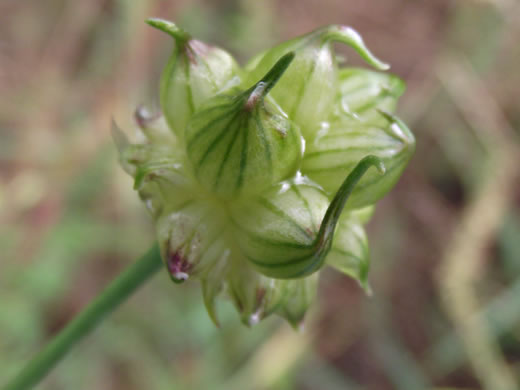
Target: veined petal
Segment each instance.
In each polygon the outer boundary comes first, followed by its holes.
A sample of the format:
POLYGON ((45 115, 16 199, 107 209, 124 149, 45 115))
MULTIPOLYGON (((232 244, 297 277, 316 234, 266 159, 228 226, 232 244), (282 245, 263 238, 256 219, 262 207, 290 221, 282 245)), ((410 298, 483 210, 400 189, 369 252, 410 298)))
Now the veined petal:
POLYGON ((368 241, 363 227, 357 219, 347 213, 340 218, 331 249, 326 259, 326 263, 334 268, 358 281, 363 288, 368 291, 368 273, 370 263, 368 241))
POLYGON ((361 158, 368 155, 378 156, 384 163, 387 173, 381 176, 372 171, 366 174, 356 187, 349 202, 348 208, 358 208, 373 204, 387 193, 396 183, 414 152, 415 146, 415 139, 406 125, 396 117, 387 113, 379 112, 385 121, 384 125, 365 123, 344 116, 331 124, 329 131, 307 145, 302 164, 302 172, 318 183, 329 193, 333 193, 339 188, 345 175, 351 172, 361 158))
POLYGON ((286 281, 270 278, 258 273, 244 257, 235 257, 230 265, 228 274, 226 278, 228 294, 239 312, 243 323, 248 326, 256 325, 260 320, 274 312, 279 306, 286 294, 285 287, 286 281))
POLYGON ((204 274, 201 278, 202 293, 205 306, 211 319, 216 326, 219 326, 219 322, 216 307, 216 299, 223 293, 226 283, 226 276, 229 270, 229 258, 232 252, 227 248, 223 248, 221 256, 204 274))
POLYGON ((341 113, 364 122, 373 124, 380 123, 384 125, 386 121, 384 117, 377 111, 380 110, 391 113, 395 111, 398 99, 405 90, 405 83, 399 78, 393 74, 373 71, 367 69, 357 68, 347 68, 339 70, 339 84, 337 101, 336 106, 341 113))
POLYGON ((175 41, 175 46, 172 54, 162 74, 160 89, 160 100, 162 109, 169 126, 182 141, 186 125, 193 114, 204 101, 234 84, 240 84, 240 70, 232 56, 225 51, 192 38, 188 33, 173 23, 168 21, 156 18, 147 19, 148 24, 172 36, 175 41))
POLYGON ((310 305, 316 300, 317 294, 319 276, 318 272, 301 279, 289 280, 285 281, 285 291, 284 298, 275 312, 284 318, 296 329, 302 329, 304 317, 310 305))

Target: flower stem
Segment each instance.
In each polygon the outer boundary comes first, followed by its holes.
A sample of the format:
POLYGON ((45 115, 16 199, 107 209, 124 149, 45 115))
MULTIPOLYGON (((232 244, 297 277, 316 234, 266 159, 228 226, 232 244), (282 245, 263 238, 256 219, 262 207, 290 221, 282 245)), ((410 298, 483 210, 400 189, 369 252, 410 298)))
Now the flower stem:
POLYGON ((113 282, 78 315, 48 344, 30 361, 14 379, 5 386, 2 390, 20 390, 29 389, 43 379, 68 351, 87 334, 108 314, 127 298, 162 267, 162 263, 158 245, 154 244, 152 248, 137 261, 120 274, 113 282))

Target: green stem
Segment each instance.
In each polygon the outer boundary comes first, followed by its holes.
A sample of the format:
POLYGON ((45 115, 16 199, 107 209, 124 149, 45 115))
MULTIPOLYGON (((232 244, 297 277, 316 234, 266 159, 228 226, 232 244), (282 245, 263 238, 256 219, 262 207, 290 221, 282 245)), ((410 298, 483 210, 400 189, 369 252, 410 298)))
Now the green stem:
POLYGON ((162 266, 159 248, 156 243, 148 252, 121 274, 77 316, 47 345, 32 359, 12 381, 5 386, 2 390, 18 390, 29 389, 43 379, 68 351, 97 325, 104 317, 115 309, 146 281, 158 271, 162 266))

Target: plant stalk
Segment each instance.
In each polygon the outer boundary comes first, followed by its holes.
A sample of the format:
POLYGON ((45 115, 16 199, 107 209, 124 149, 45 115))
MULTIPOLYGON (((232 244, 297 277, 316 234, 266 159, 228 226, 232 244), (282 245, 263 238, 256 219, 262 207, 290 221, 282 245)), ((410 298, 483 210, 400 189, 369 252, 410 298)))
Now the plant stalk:
POLYGON ((121 273, 116 279, 81 312, 50 342, 30 361, 14 379, 5 386, 2 390, 26 390, 39 383, 60 360, 66 355, 69 350, 100 323, 105 316, 113 311, 162 267, 162 263, 157 242, 147 253, 121 273))

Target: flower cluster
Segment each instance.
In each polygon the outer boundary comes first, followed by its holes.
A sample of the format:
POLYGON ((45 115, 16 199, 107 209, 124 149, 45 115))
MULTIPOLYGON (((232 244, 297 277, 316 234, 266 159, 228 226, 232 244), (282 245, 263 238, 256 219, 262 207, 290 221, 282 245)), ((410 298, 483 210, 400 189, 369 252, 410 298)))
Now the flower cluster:
POLYGON ((355 279, 367 290, 369 256, 364 224, 370 219, 375 203, 394 186, 414 151, 414 137, 404 123, 393 114, 398 98, 404 91, 404 83, 397 77, 386 73, 353 67, 339 68, 332 44, 338 42, 351 46, 367 63, 380 71, 389 67, 372 55, 357 32, 346 26, 331 25, 283 43, 255 57, 242 69, 226 51, 197 40, 171 22, 150 18, 147 23, 172 36, 175 41, 173 53, 163 72, 160 87, 161 114, 153 115, 141 107, 135 112, 140 142, 130 143, 114 124, 114 134, 123 168, 135 178, 135 187, 155 221, 162 256, 167 270, 173 281, 180 282, 192 277, 200 279, 205 304, 212 320, 218 324, 215 300, 223 292, 232 300, 245 324, 250 325, 273 313, 283 316, 294 326, 299 326, 316 293, 319 268, 329 265, 355 279))

